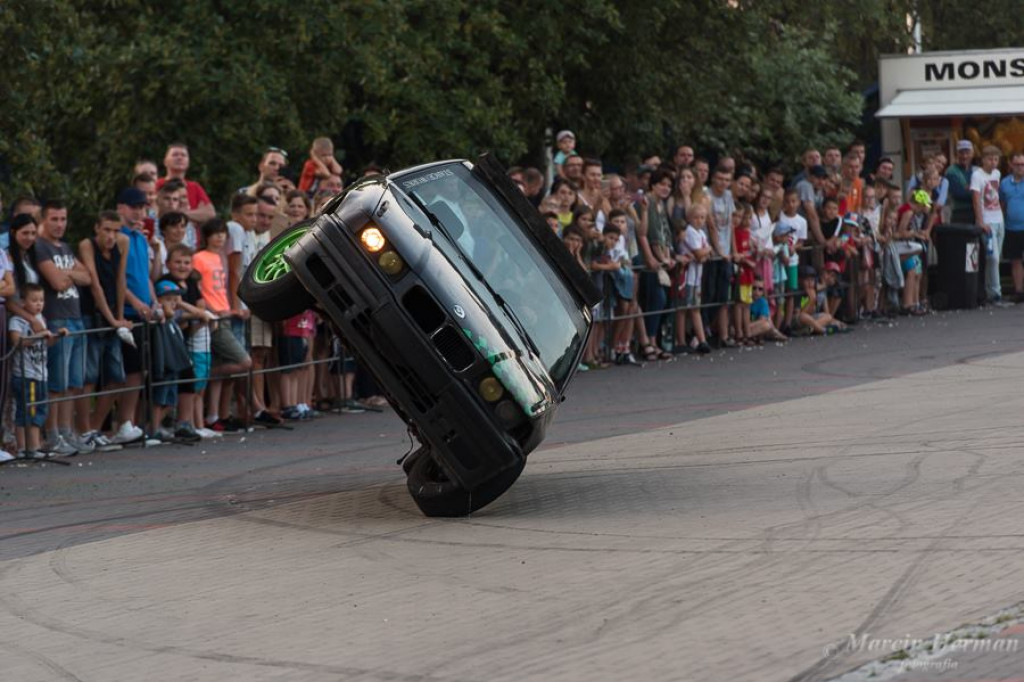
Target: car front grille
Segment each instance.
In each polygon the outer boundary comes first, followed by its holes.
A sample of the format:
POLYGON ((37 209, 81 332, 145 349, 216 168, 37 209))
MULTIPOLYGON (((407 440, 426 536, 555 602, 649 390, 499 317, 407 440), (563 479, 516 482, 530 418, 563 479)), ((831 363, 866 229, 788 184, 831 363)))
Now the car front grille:
POLYGON ((462 371, 468 368, 473 364, 475 356, 473 351, 464 335, 450 325, 446 325, 432 336, 432 342, 439 353, 455 371, 462 371))

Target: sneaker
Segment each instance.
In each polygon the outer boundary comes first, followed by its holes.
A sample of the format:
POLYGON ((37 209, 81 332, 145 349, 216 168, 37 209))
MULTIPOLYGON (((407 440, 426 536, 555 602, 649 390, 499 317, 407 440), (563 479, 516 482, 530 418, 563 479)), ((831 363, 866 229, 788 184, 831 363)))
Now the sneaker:
POLYGON ((696 346, 695 350, 698 354, 705 355, 711 353, 711 347, 705 342, 701 342, 696 346))
POLYGON ((282 419, 292 421, 302 420, 302 414, 296 407, 292 406, 293 407, 288 407, 281 411, 281 415, 282 419))
POLYGON ((366 412, 366 408, 362 404, 355 400, 347 400, 343 402, 342 411, 343 413, 358 414, 366 412))
POLYGON ((199 435, 201 439, 212 439, 224 436, 223 434, 208 428, 196 428, 195 431, 199 435))
POLYGON ((269 426, 279 426, 283 424, 283 420, 273 415, 266 410, 263 410, 254 417, 254 423, 269 426))
POLYGON ((55 440, 47 445, 44 445, 43 450, 53 456, 67 457, 74 456, 78 451, 75 447, 66 441, 62 435, 58 435, 55 440))
POLYGON ((589 371, 590 367, 583 363, 579 363, 577 369, 578 371, 583 372, 589 371))
POLYGON ((185 442, 197 442, 203 438, 192 425, 187 423, 183 423, 178 426, 173 435, 177 440, 185 442))
POLYGON ((15 460, 15 456, 1 449, 0 450, 0 463, 11 461, 15 460))
POLYGON ((212 430, 219 433, 223 433, 225 429, 224 428, 224 420, 218 419, 212 422, 207 421, 206 427, 208 430, 212 430))
POLYGON ((32 460, 34 459, 41 460, 49 459, 52 455, 49 453, 38 450, 23 450, 18 453, 18 458, 32 460))
MULTIPOLYGON (((158 428, 155 434, 156 439, 163 442, 173 442, 175 439, 175 433, 168 428, 162 426, 158 428)), ((148 439, 147 442, 148 445, 148 439)))
POLYGON ((616 355, 616 364, 621 365, 640 366, 641 364, 632 353, 627 351, 616 355))
POLYGON ((220 420, 223 424, 223 431, 233 433, 246 431, 248 427, 245 422, 235 417, 228 417, 228 418, 220 420))
POLYGON ((93 444, 95 451, 100 452, 110 452, 122 449, 122 446, 111 442, 107 437, 100 432, 94 430, 83 435, 83 439, 93 444))
POLYGON ((121 445, 133 443, 141 441, 145 439, 145 434, 142 429, 132 424, 131 421, 125 421, 120 427, 114 435, 110 439, 110 443, 121 445))
POLYGON ((76 448, 79 454, 90 454, 94 452, 96 448, 95 444, 84 436, 78 436, 73 434, 65 438, 69 444, 76 448))

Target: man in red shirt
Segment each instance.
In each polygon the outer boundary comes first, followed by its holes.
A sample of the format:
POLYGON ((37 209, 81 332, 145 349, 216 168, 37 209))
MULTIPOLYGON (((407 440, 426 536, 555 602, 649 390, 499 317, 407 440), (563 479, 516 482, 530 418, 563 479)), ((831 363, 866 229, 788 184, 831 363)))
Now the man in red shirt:
POLYGON ((187 180, 185 176, 189 167, 190 160, 188 148, 184 143, 174 142, 168 146, 164 159, 166 174, 163 178, 157 180, 156 187, 158 191, 168 179, 177 178, 183 181, 186 186, 189 204, 188 210, 182 210, 194 224, 198 225, 214 217, 215 210, 210 199, 204 189, 199 183, 192 180, 187 180))

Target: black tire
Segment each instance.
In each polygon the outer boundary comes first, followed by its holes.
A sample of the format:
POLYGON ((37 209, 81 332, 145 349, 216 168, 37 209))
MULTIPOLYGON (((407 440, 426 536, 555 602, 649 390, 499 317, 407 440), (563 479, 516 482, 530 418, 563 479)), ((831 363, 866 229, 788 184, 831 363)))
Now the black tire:
POLYGON ((310 222, 302 222, 288 228, 276 237, 260 251, 243 275, 239 288, 239 295, 255 316, 267 322, 276 322, 290 318, 314 306, 316 300, 304 287, 295 273, 282 258, 284 251, 312 227, 310 222))
POLYGON ((425 452, 413 462, 408 473, 407 486, 411 497, 426 517, 459 517, 468 515, 486 506, 502 495, 519 477, 525 466, 525 459, 502 471, 482 483, 473 490, 466 490, 448 478, 432 456, 425 452))

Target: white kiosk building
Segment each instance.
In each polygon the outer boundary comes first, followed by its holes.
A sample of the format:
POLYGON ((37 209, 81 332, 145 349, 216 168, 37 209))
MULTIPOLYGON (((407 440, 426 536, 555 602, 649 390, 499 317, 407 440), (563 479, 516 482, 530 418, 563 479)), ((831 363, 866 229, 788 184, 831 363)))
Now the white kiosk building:
POLYGON ((896 166, 896 176, 905 181, 915 171, 922 156, 942 152, 952 163, 956 143, 961 139, 970 139, 979 153, 983 145, 992 144, 1003 150, 1005 164, 1012 152, 1024 151, 1024 48, 946 52, 926 52, 910 55, 885 55, 879 59, 879 110, 875 116, 881 119, 882 155, 890 157, 896 166))

